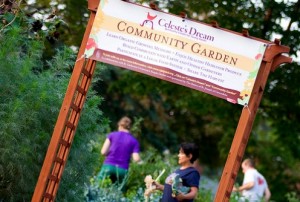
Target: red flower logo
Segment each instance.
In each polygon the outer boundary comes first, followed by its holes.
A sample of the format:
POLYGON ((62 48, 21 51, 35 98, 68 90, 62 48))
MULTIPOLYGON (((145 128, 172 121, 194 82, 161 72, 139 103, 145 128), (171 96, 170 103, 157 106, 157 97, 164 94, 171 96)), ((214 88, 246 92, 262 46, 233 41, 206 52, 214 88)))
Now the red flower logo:
POLYGON ((95 49, 97 45, 94 39, 93 38, 89 38, 87 42, 86 49, 88 50, 94 47, 95 49))
POLYGON ((262 57, 262 53, 261 55, 260 53, 256 55, 255 58, 257 60, 261 58, 262 57))
POLYGON ((158 15, 153 16, 152 17, 148 11, 147 18, 147 19, 142 22, 144 23, 140 24, 140 26, 144 26, 145 24, 149 24, 150 22, 151 26, 151 29, 153 29, 153 21, 157 16, 158 15))

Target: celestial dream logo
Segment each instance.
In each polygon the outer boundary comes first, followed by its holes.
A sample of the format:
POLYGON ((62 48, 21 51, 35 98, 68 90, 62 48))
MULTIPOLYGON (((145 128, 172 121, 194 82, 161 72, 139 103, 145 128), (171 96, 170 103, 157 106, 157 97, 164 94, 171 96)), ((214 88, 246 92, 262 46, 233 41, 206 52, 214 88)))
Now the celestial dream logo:
POLYGON ((143 23, 139 25, 141 26, 143 26, 141 27, 148 25, 146 26, 151 26, 152 31, 153 29, 153 21, 157 16, 158 15, 153 16, 149 14, 151 13, 148 12, 147 17, 147 19, 143 21, 143 23))
MULTIPOLYGON (((171 20, 163 19, 165 18, 161 18, 157 20, 157 25, 161 27, 164 27, 165 30, 186 36, 191 37, 198 40, 205 41, 214 41, 214 36, 212 36, 208 34, 202 33, 198 28, 192 27, 188 27, 187 25, 183 24, 177 24, 171 20)), ((142 27, 150 27, 153 31, 154 25, 154 21, 157 17, 157 15, 153 15, 148 12, 147 15, 146 19, 139 25, 142 27)))

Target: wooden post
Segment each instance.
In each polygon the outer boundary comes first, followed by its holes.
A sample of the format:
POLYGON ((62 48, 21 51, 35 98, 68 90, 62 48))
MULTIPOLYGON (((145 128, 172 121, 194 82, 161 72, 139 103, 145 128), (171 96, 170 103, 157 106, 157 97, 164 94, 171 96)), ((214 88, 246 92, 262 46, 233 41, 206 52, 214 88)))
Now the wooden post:
POLYGON ((215 198, 214 202, 225 202, 229 201, 230 197, 241 163, 244 153, 252 128, 259 105, 262 98, 263 93, 270 71, 274 71, 280 64, 285 63, 289 63, 292 61, 291 58, 281 55, 283 53, 289 53, 289 47, 281 46, 277 43, 278 44, 272 44, 267 47, 266 52, 264 56, 263 61, 259 70, 252 94, 250 99, 248 105, 243 108, 237 128, 234 137, 227 159, 221 178, 217 192, 215 198))
MULTIPOLYGON (((70 109, 73 103, 73 99, 78 87, 79 80, 80 80, 85 60, 84 60, 83 56, 89 35, 94 21, 98 5, 99 5, 99 0, 88 0, 88 7, 91 12, 90 16, 83 39, 78 53, 77 60, 75 63, 73 71, 59 114, 48 148, 44 161, 32 198, 32 202, 37 202, 42 201, 45 196, 46 188, 48 184, 54 195, 49 196, 50 199, 47 201, 54 201, 55 196, 63 169, 65 165, 65 161, 63 163, 62 170, 60 167, 58 171, 57 170, 58 178, 51 182, 55 184, 50 184, 49 176, 51 176, 51 172, 54 166, 56 159, 59 147, 60 141, 65 131, 65 127, 68 123, 67 122, 70 115, 70 109)), ((94 62, 90 62, 86 65, 93 66, 96 64, 94 62)), ((74 117, 75 123, 79 122, 78 121, 79 117, 74 117)), ((68 151, 63 159, 59 160, 66 160, 68 155, 68 151)), ((92 67, 87 67, 88 70, 92 67)), ((69 144, 73 141, 69 139, 70 143, 69 144)), ((75 132, 69 132, 71 133, 76 133, 75 132)), ((72 134, 73 139, 74 134, 72 134)), ((76 128, 76 124, 74 127, 76 128)))

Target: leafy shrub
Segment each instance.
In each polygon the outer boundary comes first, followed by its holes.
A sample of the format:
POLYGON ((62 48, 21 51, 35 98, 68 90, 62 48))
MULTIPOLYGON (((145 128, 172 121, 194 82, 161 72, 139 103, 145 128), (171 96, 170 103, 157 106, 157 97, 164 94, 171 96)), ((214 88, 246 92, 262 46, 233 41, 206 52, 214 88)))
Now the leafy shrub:
MULTIPOLYGON (((91 179, 90 183, 87 187, 86 194, 86 202, 100 202, 104 201, 129 202, 129 201, 140 202, 145 201, 144 194, 145 188, 145 184, 144 179, 147 175, 151 175, 153 179, 156 179, 164 168, 165 170, 164 174, 160 177, 159 182, 163 184, 165 179, 171 172, 175 170, 178 165, 177 162, 177 155, 162 155, 157 151, 153 148, 149 148, 145 152, 141 154, 143 161, 141 164, 136 164, 132 163, 130 167, 127 181, 126 185, 127 189, 125 193, 123 193, 120 191, 122 187, 113 184, 107 179, 101 182, 97 181, 95 176, 91 179)), ((213 201, 213 196, 211 191, 203 188, 201 188, 195 202, 209 202, 213 201)), ((157 191, 150 195, 149 202, 159 202, 162 195, 161 191, 157 191)))
POLYGON ((290 192, 285 195, 288 201, 289 202, 300 202, 300 198, 298 197, 296 192, 290 192))
MULTIPOLYGON (((11 25, 1 29, 0 36, 0 85, 1 98, 0 103, 0 201, 30 201, 34 190, 53 130, 70 77, 69 69, 74 65, 75 53, 70 49, 66 47, 59 49, 51 60, 47 61, 43 60, 44 46, 44 33, 36 33, 31 31, 30 26, 32 20, 20 15, 15 18, 11 25)), ((98 166, 98 151, 95 145, 104 130, 103 116, 98 107, 102 100, 90 90, 87 98, 76 134, 56 199, 58 201, 83 201, 84 184, 88 181, 95 166, 98 166)), ((0 16, 1 19, 12 14, 0 16)))

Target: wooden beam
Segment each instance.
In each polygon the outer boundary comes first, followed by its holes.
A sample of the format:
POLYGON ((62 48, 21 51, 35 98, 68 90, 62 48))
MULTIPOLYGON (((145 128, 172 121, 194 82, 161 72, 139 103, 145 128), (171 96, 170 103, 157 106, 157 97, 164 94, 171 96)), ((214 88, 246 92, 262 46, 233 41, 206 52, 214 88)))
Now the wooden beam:
POLYGON ((69 110, 72 105, 72 100, 76 90, 78 82, 80 78, 81 72, 84 62, 84 58, 82 57, 84 53, 87 42, 95 17, 96 12, 94 9, 97 2, 99 3, 99 0, 89 0, 88 5, 91 11, 90 17, 87 26, 78 54, 77 59, 75 63, 72 75, 61 107, 55 127, 51 138, 45 158, 43 164, 32 198, 32 202, 36 202, 41 201, 45 191, 48 180, 48 176, 50 176, 52 166, 54 161, 55 163, 56 154, 61 136, 63 132, 66 121, 69 114, 69 110))
POLYGON ((267 47, 264 59, 260 67, 253 90, 249 101, 248 105, 243 108, 238 124, 231 147, 222 174, 218 189, 215 198, 214 202, 228 202, 239 170, 249 138, 258 108, 260 104, 267 80, 271 70, 277 68, 273 65, 281 64, 281 62, 288 62, 290 61, 280 54, 290 50, 287 47, 274 44, 267 47), (279 59, 279 62, 276 62, 275 58, 280 57, 284 59, 279 59))

